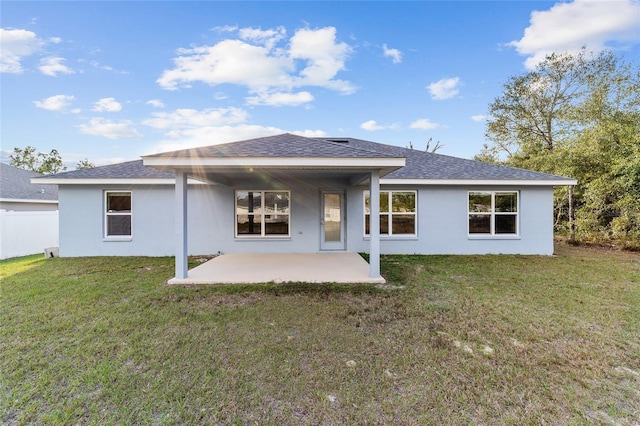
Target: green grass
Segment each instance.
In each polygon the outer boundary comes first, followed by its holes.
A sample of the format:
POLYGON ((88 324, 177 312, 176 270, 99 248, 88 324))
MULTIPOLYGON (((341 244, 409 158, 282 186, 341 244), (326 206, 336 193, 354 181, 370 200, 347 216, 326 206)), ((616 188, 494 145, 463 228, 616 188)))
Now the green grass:
POLYGON ((172 258, 77 258, 45 260, 38 256, 0 262, 1 273, 0 360, 0 423, 5 424, 417 424, 634 424, 640 422, 640 254, 559 245, 555 257, 517 256, 385 256, 382 261, 383 273, 392 285, 405 288, 388 290, 362 285, 287 285, 171 287, 162 284, 173 272, 172 258))

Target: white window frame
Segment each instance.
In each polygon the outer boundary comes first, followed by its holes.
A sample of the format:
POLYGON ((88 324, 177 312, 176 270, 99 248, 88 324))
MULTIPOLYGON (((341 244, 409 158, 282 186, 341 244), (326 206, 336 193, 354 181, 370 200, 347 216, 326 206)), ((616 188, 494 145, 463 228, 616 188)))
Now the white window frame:
POLYGON ((104 235, 105 240, 124 240, 128 241, 132 239, 133 231, 133 198, 131 190, 104 190, 104 203, 103 207, 104 219, 103 221, 104 235), (109 233, 108 218, 111 216, 130 216, 130 233, 127 235, 110 235, 109 233), (109 194, 129 194, 131 209, 127 212, 109 212, 108 209, 109 204, 108 201, 109 194))
MULTIPOLYGON (((386 215, 388 234, 380 234, 381 238, 395 237, 398 238, 408 237, 406 238, 416 237, 418 234, 418 190, 404 190, 397 189, 393 190, 380 190, 380 194, 387 193, 388 195, 387 199, 388 201, 387 212, 380 212, 380 221, 381 223, 386 215), (392 212, 392 193, 414 193, 415 208, 415 212, 392 212), (393 215, 414 215, 414 234, 409 234, 403 233, 397 234, 393 234, 393 215)), ((370 190, 365 190, 363 193, 363 233, 365 237, 371 236, 366 231, 366 219, 368 215, 366 201, 370 194, 370 190)))
POLYGON ((240 239, 281 239, 290 238, 291 232, 291 190, 236 190, 234 193, 234 230, 235 238, 240 239), (237 203, 238 199, 238 192, 257 192, 261 194, 260 217, 261 217, 260 222, 261 225, 260 234, 238 234, 238 207, 237 203), (288 212, 278 212, 276 215, 288 216, 288 234, 266 234, 266 221, 265 216, 268 214, 265 210, 265 193, 287 193, 289 204, 288 212))
POLYGON ((519 216, 520 210, 520 191, 514 190, 473 190, 467 192, 466 204, 467 206, 467 226, 469 238, 484 238, 488 237, 501 238, 519 237, 520 225, 519 216), (496 194, 516 194, 516 212, 495 212, 495 204, 496 194), (472 194, 484 194, 491 195, 491 209, 487 212, 473 212, 469 207, 469 199, 472 194), (485 215, 490 217, 490 233, 470 233, 470 215, 485 215), (510 216, 515 216, 515 233, 496 233, 495 228, 495 223, 496 217, 501 215, 510 216))

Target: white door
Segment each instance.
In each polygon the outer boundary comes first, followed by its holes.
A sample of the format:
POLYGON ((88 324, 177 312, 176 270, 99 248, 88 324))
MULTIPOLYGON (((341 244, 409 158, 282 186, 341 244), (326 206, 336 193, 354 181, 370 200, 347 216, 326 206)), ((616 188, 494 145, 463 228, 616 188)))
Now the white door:
POLYGON ((321 250, 345 250, 345 245, 344 194, 341 192, 322 191, 322 209, 321 232, 321 242, 320 246, 321 250))

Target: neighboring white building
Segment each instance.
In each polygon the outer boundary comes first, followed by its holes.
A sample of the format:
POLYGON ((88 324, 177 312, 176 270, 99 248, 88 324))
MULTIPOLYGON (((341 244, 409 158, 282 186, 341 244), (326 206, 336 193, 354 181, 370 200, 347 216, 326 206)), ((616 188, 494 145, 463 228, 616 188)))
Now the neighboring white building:
POLYGON ((176 255, 177 275, 186 274, 186 255, 224 253, 310 253, 326 251, 370 252, 372 276, 379 273, 379 254, 553 254, 553 186, 576 184, 574 179, 490 164, 350 138, 313 138, 285 134, 275 136, 146 156, 141 160, 36 178, 33 182, 59 185, 60 213, 60 256, 155 256, 176 255))
POLYGON ((38 253, 42 253, 45 248, 58 246, 58 186, 31 183, 31 178, 43 176, 37 173, 20 169, 0 162, 0 259, 4 259, 38 253))

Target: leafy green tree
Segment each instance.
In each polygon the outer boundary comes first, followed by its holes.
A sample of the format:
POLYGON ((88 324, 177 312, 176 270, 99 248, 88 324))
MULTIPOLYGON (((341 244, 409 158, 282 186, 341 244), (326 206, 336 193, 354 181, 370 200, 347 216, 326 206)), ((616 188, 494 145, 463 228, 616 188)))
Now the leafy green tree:
POLYGON ((13 153, 9 156, 10 160, 10 165, 22 169, 36 172, 38 168, 38 157, 36 151, 36 147, 28 146, 23 149, 19 148, 14 148, 13 153))
POLYGON ((581 182, 576 215, 579 230, 585 237, 593 234, 609 237, 630 243, 634 241, 640 247, 640 113, 618 112, 609 117, 604 117, 597 125, 582 132, 563 149, 564 168, 581 182))
POLYGON ((88 159, 84 158, 86 159, 81 160, 76 164, 76 168, 77 170, 93 168, 95 167, 95 164, 91 163, 88 159))
MULTIPOLYGON (((584 49, 576 54, 551 54, 533 70, 522 75, 511 77, 504 86, 503 94, 489 105, 490 117, 487 123, 486 136, 489 141, 475 159, 574 177, 579 181, 574 194, 578 232, 584 238, 614 238, 624 241, 635 241, 640 248, 640 116, 640 73, 637 67, 626 63, 610 52, 595 54, 584 49)), ((556 223, 560 229, 566 226, 568 208, 566 187, 556 190, 556 223)))
POLYGON ((37 152, 35 147, 27 146, 23 149, 15 147, 12 154, 9 156, 11 165, 22 169, 36 172, 42 174, 51 174, 66 170, 66 166, 63 165, 61 157, 59 153, 56 149, 52 149, 49 153, 37 152))

